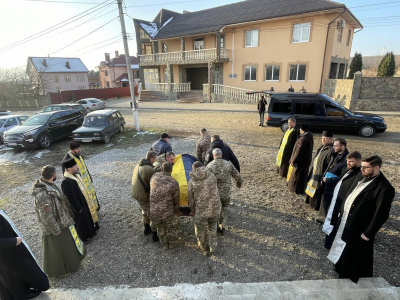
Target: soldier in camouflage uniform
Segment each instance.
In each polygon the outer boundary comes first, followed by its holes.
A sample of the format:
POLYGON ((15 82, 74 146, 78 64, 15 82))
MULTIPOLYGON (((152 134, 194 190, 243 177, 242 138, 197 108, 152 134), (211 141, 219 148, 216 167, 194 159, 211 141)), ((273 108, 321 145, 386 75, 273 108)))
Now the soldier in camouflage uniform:
POLYGON ((209 148, 210 148, 211 144, 211 138, 207 131, 207 129, 203 128, 200 132, 201 137, 196 143, 196 159, 204 164, 205 157, 209 148))
POLYGON ((216 249, 217 243, 217 236, 216 229, 221 207, 221 203, 219 197, 216 177, 210 172, 200 162, 196 162, 192 165, 193 169, 190 173, 191 180, 188 183, 188 199, 191 211, 189 215, 194 216, 195 232, 199 247, 202 249, 203 254, 208 255, 216 249))
POLYGON ((230 202, 230 191, 232 183, 230 178, 232 177, 236 180, 237 186, 239 189, 242 184, 242 179, 239 173, 231 162, 227 161, 222 158, 222 151, 218 148, 216 148, 212 151, 214 160, 207 165, 207 169, 216 176, 217 180, 219 194, 222 206, 220 216, 218 222, 218 230, 223 236, 226 227, 227 213, 227 209, 230 202))
POLYGON ((164 154, 164 153, 158 156, 157 157, 156 161, 153 164, 153 166, 154 172, 160 172, 163 163, 167 162, 173 165, 174 163, 175 158, 175 154, 171 151, 168 152, 164 154))
POLYGON ((180 245, 181 231, 178 217, 182 215, 179 205, 180 190, 178 182, 171 177, 172 167, 172 163, 164 162, 161 168, 161 172, 157 172, 151 177, 150 184, 150 215, 152 220, 156 225, 158 236, 164 250, 175 248, 180 245))

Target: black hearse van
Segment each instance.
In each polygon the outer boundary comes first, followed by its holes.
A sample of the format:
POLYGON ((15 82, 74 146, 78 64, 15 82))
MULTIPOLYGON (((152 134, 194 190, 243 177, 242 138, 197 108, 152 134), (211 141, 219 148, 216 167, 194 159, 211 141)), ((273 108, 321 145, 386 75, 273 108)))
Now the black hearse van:
POLYGON ((280 127, 283 132, 287 130, 287 121, 290 116, 294 116, 297 120, 297 124, 308 124, 310 131, 321 131, 326 130, 334 132, 341 132, 358 134, 363 137, 370 137, 375 133, 382 133, 388 128, 383 118, 376 115, 356 112, 352 112, 341 106, 325 94, 315 93, 277 93, 275 94, 270 94, 270 98, 267 115, 267 125, 270 126, 280 127))

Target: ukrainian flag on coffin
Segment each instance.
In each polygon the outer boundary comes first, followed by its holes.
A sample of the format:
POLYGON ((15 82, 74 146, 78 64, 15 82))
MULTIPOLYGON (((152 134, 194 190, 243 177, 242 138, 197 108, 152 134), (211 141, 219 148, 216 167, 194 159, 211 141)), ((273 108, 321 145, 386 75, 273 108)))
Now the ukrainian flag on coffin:
POLYGON ((189 207, 188 201, 187 190, 188 181, 190 180, 190 175, 189 175, 192 170, 192 164, 198 160, 194 156, 187 154, 176 155, 175 158, 173 168, 171 176, 179 183, 180 189, 180 196, 179 205, 182 207, 189 207))

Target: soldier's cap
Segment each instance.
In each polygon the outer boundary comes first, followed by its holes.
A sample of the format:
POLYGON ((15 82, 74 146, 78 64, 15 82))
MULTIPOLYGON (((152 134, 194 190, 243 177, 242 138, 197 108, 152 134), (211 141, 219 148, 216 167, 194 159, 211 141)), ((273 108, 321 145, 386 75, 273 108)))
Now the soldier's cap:
POLYGON ((71 141, 69 145, 71 151, 72 150, 73 150, 81 147, 79 142, 77 141, 71 141))
POLYGON ((332 138, 333 136, 333 132, 329 131, 323 131, 322 133, 322 137, 328 137, 332 138))
POLYGON ((171 139, 171 137, 166 133, 162 133, 161 136, 162 140, 163 138, 167 138, 171 139))
POLYGON ((74 158, 69 158, 67 159, 62 161, 62 164, 66 170, 67 169, 70 168, 76 165, 77 164, 74 158))

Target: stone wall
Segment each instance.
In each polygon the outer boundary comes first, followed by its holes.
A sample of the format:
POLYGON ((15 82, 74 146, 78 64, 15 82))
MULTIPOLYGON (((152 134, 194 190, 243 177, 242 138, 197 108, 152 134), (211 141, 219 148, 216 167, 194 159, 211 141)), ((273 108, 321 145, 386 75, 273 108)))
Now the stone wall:
POLYGON ((383 99, 390 100, 388 99, 400 100, 400 77, 363 77, 361 83, 360 93, 358 99, 383 99))
POLYGON ((349 79, 328 79, 325 81, 324 88, 324 93, 333 99, 341 105, 347 108, 350 108, 353 89, 354 83, 354 81, 349 79))
POLYGON ((33 97, 28 97, 25 99, 0 99, 0 108, 33 108, 40 107, 48 105, 50 105, 50 99, 48 95, 44 95, 46 96, 40 96, 37 100, 33 97))

